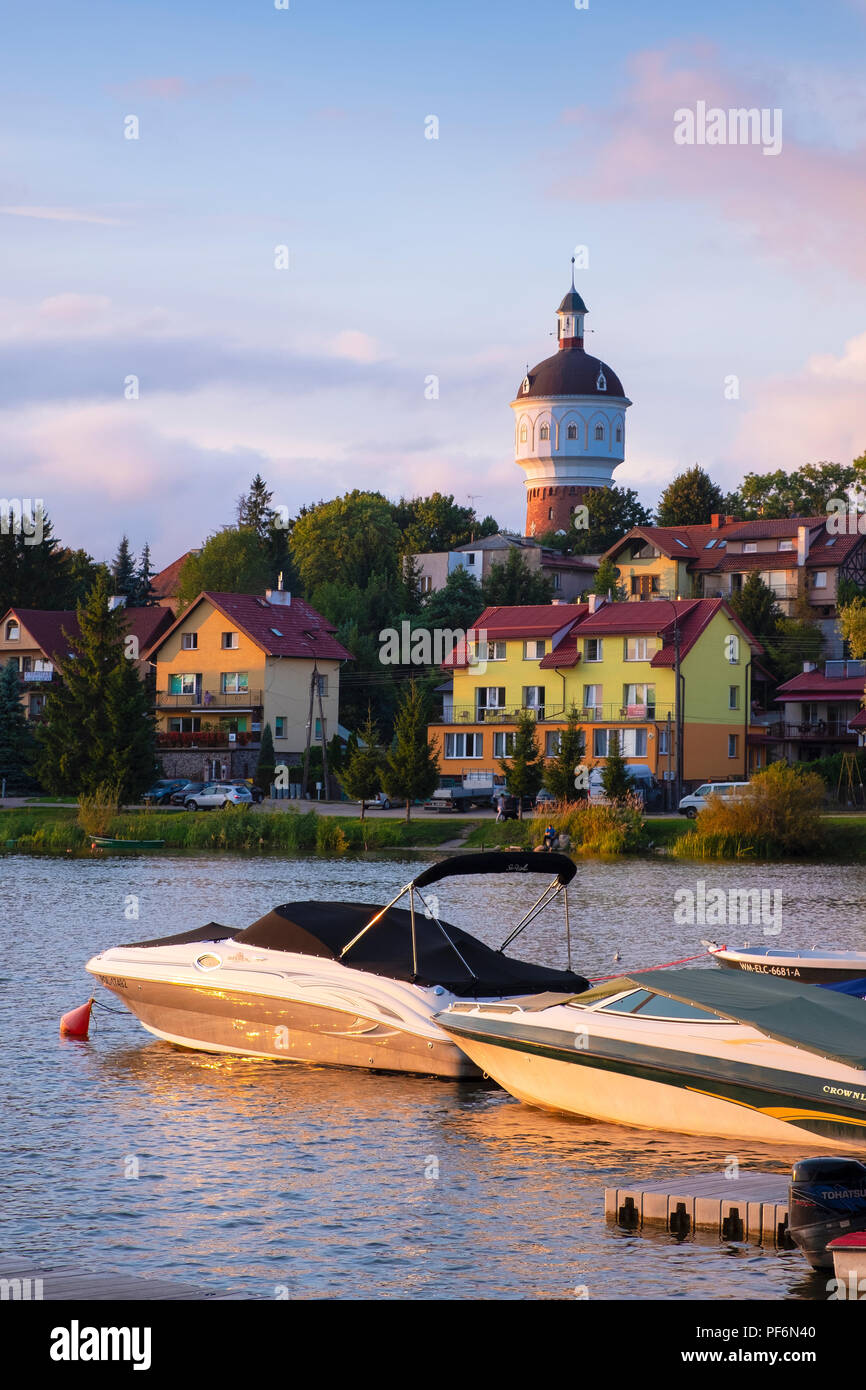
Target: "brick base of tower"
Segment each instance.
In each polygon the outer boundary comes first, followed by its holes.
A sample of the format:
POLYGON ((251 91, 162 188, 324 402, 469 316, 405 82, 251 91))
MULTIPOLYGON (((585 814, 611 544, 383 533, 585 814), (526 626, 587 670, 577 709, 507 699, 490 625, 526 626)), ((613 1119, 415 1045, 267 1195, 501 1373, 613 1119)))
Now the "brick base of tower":
POLYGON ((526 537, 539 537, 549 532, 570 530, 573 511, 585 501, 586 495, 596 489, 585 485, 543 485, 527 487, 526 537))

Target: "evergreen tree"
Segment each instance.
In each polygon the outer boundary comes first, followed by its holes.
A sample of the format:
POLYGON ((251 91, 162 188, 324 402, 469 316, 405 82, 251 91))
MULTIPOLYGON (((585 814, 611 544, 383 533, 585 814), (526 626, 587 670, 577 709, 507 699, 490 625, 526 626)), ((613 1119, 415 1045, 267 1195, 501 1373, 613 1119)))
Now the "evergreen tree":
POLYGON ((575 787, 577 769, 583 762, 585 754, 585 742, 583 733, 578 724, 577 710, 573 707, 569 711, 566 728, 561 731, 558 753, 546 763, 544 771, 544 787, 559 801, 570 802, 586 799, 586 791, 575 787))
POLYGON ((255 776, 255 782, 265 796, 268 796, 275 776, 275 754, 272 731, 270 723, 266 722, 263 728, 258 761, 255 776))
POLYGON ((523 796, 535 797, 541 786, 544 773, 544 760, 538 744, 536 720, 528 710, 523 710, 517 718, 511 759, 500 761, 499 766, 505 776, 507 791, 518 798, 518 818, 522 819, 523 810, 522 801, 523 796))
POLYGON ((781 614, 772 591, 762 580, 758 571, 753 569, 749 574, 739 593, 731 595, 728 601, 731 608, 746 628, 763 644, 772 640, 777 635, 781 614))
POLYGON ((661 527, 684 526, 710 523, 711 514, 723 512, 725 498, 719 488, 698 464, 677 476, 662 493, 657 510, 657 525, 661 527))
POLYGON ((16 661, 10 658, 0 669, 0 787, 5 779, 6 795, 22 794, 32 790, 33 782, 30 771, 34 747, 32 732, 21 703, 22 690, 16 661))
POLYGON ((610 558, 604 557, 600 563, 593 584, 593 593, 608 598, 612 601, 622 601, 625 597, 625 592, 621 582, 618 568, 610 558))
POLYGON ((48 791, 59 795, 92 793, 103 783, 115 784, 120 801, 129 801, 142 793, 155 774, 155 728, 146 692, 134 662, 125 655, 126 624, 123 609, 108 610, 111 585, 101 574, 86 600, 77 607, 79 636, 67 637, 72 655, 57 661, 61 683, 48 694, 45 720, 37 729, 39 779, 48 791))
POLYGON ((135 562, 131 553, 127 536, 124 534, 119 545, 117 554, 111 566, 111 572, 114 585, 113 594, 125 596, 129 605, 135 604, 137 592, 137 579, 135 562))
POLYGON ((73 605, 75 586, 70 554, 54 539, 50 517, 35 506, 29 514, 10 507, 0 515, 0 616, 12 605, 23 608, 65 609, 73 605))
POLYGON ((426 698, 413 678, 404 691, 396 712, 394 742, 385 760, 383 772, 384 788, 388 795, 406 798, 406 822, 410 820, 412 800, 429 796, 439 783, 439 774, 437 753, 427 736, 428 709, 426 698))
POLYGON ((327 756, 329 773, 336 778, 344 765, 344 748, 342 739, 338 733, 334 733, 328 743, 327 748, 327 756))
POLYGON ((178 598, 179 610, 182 610, 204 590, 263 595, 266 588, 272 585, 269 559, 256 533, 249 528, 228 527, 209 537, 199 552, 188 555, 181 569, 178 598))
POLYGON ((581 511, 574 512, 571 527, 565 537, 547 536, 541 538, 544 543, 573 554, 595 554, 606 551, 632 528, 652 524, 652 511, 641 504, 635 489, 619 488, 615 484, 608 487, 591 488, 584 496, 582 505, 586 506, 587 526, 575 525, 584 518, 581 511))
POLYGON ((602 771, 602 788, 606 797, 616 803, 624 800, 631 788, 632 780, 628 767, 621 753, 619 735, 615 729, 609 731, 607 759, 602 771))
POLYGON ((263 544, 269 544, 274 516, 274 511, 271 505, 273 494, 268 488, 263 478, 258 472, 253 480, 247 493, 238 500, 237 509, 237 526, 251 529, 263 544))
POLYGON ((360 819, 364 819, 367 801, 375 797, 381 788, 383 761, 378 742, 379 737, 378 730, 373 722, 371 710, 368 705, 367 719, 361 729, 357 746, 349 753, 346 764, 339 779, 341 785, 350 798, 361 803, 360 819))
POLYGON ((554 596, 553 581, 539 570, 530 570, 519 546, 511 546, 505 560, 491 564, 488 574, 482 583, 482 596, 486 606, 501 606, 549 604, 554 596))
POLYGON ((145 542, 136 576, 135 590, 136 588, 135 602, 136 606, 151 606, 157 602, 152 585, 152 579, 155 573, 152 566, 149 544, 145 542))
POLYGON ((425 599, 421 613, 412 626, 431 629, 470 630, 483 609, 484 603, 480 584, 464 566, 460 565, 449 574, 445 584, 441 589, 431 592, 425 599))

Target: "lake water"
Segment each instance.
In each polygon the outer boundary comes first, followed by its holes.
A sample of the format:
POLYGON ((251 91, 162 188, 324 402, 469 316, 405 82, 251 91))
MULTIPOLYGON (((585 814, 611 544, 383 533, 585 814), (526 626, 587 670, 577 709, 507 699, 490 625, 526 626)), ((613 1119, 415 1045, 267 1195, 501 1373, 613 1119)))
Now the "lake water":
MULTIPOLYGON (((276 904, 294 898, 384 901, 427 862, 419 856, 292 860, 222 856, 84 859, 5 856, 0 862, 3 1201, 0 1211, 1 1248, 51 1264, 78 1261, 91 1268, 162 1277, 262 1298, 286 1288, 291 1297, 572 1298, 579 1287, 600 1298, 815 1298, 826 1294, 799 1254, 622 1232, 603 1221, 603 1188, 692 1170, 722 1170, 731 1145, 553 1117, 524 1107, 488 1083, 458 1084, 212 1056, 176 1049, 151 1037, 126 1013, 98 1015, 98 1030, 87 1043, 59 1039, 58 1018, 91 994, 83 962, 100 947, 189 929, 211 920, 244 926, 276 904), (138 921, 129 921, 130 894, 138 900, 138 921)), ((784 945, 866 946, 866 868, 832 866, 694 866, 659 860, 581 863, 571 890, 574 968, 592 976, 692 956, 705 935, 766 941, 759 931, 675 924, 674 892, 681 887, 770 888, 782 892, 784 945)), ((497 946, 538 892, 524 878, 457 880, 436 885, 442 915, 497 946)), ((549 913, 520 938, 514 952, 555 966, 566 963, 562 918, 549 913)), ((736 1150, 741 1164, 785 1172, 798 1151, 753 1146, 736 1150)))

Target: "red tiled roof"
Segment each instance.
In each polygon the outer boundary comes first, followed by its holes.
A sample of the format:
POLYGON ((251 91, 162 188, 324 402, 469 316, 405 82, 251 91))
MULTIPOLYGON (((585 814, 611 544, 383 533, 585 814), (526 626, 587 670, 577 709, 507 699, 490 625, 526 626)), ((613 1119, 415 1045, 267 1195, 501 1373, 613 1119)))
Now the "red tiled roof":
MULTIPOLYGON (((8 611, 15 615, 21 624, 31 635, 42 652, 53 661, 61 661, 67 657, 70 649, 70 638, 74 642, 80 636, 76 610, 32 610, 13 607, 8 611), (69 634, 69 639, 64 636, 64 631, 69 634)), ((145 658, 153 645, 173 622, 170 611, 157 605, 125 609, 123 613, 127 632, 138 639, 140 656, 145 658)))
MULTIPOLYGON (((581 620, 589 612, 588 603, 575 604, 558 604, 487 607, 473 624, 472 631, 476 634, 484 632, 488 641, 519 638, 551 638, 564 629, 581 620)), ((458 643, 442 664, 443 669, 459 669, 469 665, 467 643, 458 643)))
POLYGON ((606 604, 594 614, 586 618, 580 625, 580 637, 611 635, 656 634, 663 638, 663 647, 653 658, 651 664, 657 667, 673 665, 675 658, 673 635, 675 618, 679 621, 681 657, 685 656, 712 619, 721 610, 737 628, 756 653, 764 651, 759 642, 739 621, 726 602, 719 598, 685 600, 651 600, 640 603, 620 603, 606 604))
POLYGON ((726 538, 730 540, 751 540, 796 537, 801 526, 813 529, 823 526, 826 520, 825 515, 807 517, 767 518, 731 523, 724 530, 726 538))
POLYGON ((180 573, 184 563, 190 555, 199 554, 199 550, 190 550, 152 577, 151 585, 155 596, 159 601, 176 598, 179 591, 180 573))
POLYGON ((819 568, 823 565, 830 567, 839 564, 853 552, 864 540, 864 536, 858 533, 834 535, 824 531, 815 538, 806 561, 806 568, 819 568))
POLYGON ((562 638, 552 651, 544 656, 539 663, 540 669, 553 669, 570 668, 576 666, 581 658, 578 648, 578 638, 582 624, 576 623, 562 638))
POLYGON ((718 561, 715 567, 719 572, 737 572, 756 569, 766 571, 773 570, 796 569, 798 564, 797 552, 765 552, 741 554, 725 554, 724 558, 718 561))
POLYGON ((775 698, 777 702, 794 701, 805 699, 817 699, 848 700, 862 697, 866 686, 866 676, 838 677, 827 677, 822 669, 809 672, 802 672, 779 687, 775 698))
POLYGON ((160 637, 157 647, 162 646, 168 635, 185 620, 199 603, 206 600, 241 630, 269 656, 339 660, 352 660, 352 654, 334 637, 335 627, 301 598, 292 597, 290 604, 272 604, 261 596, 205 591, 196 598, 160 637))
POLYGON ((678 557, 688 561, 691 572, 729 572, 738 568, 796 568, 797 550, 762 552, 746 556, 729 554, 721 542, 795 538, 801 526, 810 530, 810 551, 806 561, 806 568, 837 565, 865 539, 861 534, 831 536, 827 533, 825 516, 814 517, 772 518, 724 523, 715 528, 710 524, 680 527, 647 526, 634 528, 608 549, 605 555, 613 559, 631 540, 644 539, 670 558, 678 557), (715 539, 716 544, 707 548, 708 542, 715 539))
POLYGON ((866 709, 861 709, 858 714, 849 721, 849 727, 859 729, 866 728, 866 709))

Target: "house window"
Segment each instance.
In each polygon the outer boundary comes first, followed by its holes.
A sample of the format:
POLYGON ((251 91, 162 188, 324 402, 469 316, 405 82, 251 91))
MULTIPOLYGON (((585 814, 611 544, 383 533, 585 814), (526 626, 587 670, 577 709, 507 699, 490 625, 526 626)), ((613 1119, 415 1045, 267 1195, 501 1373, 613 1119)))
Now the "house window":
POLYGON ((493 642, 479 642, 476 646, 476 656, 479 661, 504 661, 506 658, 506 641, 495 641, 493 642))
POLYGON ((543 717, 543 713, 545 700, 545 688, 540 686, 523 687, 523 704, 525 708, 535 710, 539 718, 543 717))
POLYGON ((555 591, 560 590, 562 586, 562 578, 559 571, 555 571, 552 577, 553 585, 555 591))
POLYGON ((576 440, 578 436, 577 426, 571 423, 567 428, 567 440, 576 440))
POLYGON ((275 719, 275 738, 282 739, 287 736, 287 717, 283 716, 277 716, 275 719))
POLYGON ((630 716, 655 718, 655 685, 640 682, 623 685, 623 701, 626 711, 630 716))
POLYGON ((318 694, 323 698, 327 697, 328 693, 328 676, 320 674, 318 676, 318 694))
POLYGON ((445 758, 481 758, 483 754, 483 742, 481 733, 445 733, 445 758))
POLYGON ((734 759, 738 756, 739 735, 735 734, 728 735, 728 758, 734 759))
POLYGON ((549 440, 550 435, 549 426, 543 424, 540 429, 540 438, 543 442, 549 440))
POLYGON ((724 646, 725 654, 729 664, 739 664, 739 637, 735 634, 728 634, 725 638, 724 646))
POLYGON ((175 694, 194 695, 198 687, 199 681, 199 677, 193 673, 183 673, 170 675, 169 693, 175 694))
POLYGON ((602 709, 602 703, 603 697, 601 684, 585 684, 583 688, 583 706, 585 711, 589 713, 592 717, 600 717, 602 709))
POLYGON ((527 443, 527 427, 525 423, 520 427, 520 443, 527 443))
POLYGON ((783 539, 778 542, 778 550, 789 552, 794 550, 794 542, 790 539, 783 539))
POLYGON ((554 757, 558 755, 560 751, 562 734, 560 730, 555 730, 551 731, 547 731, 545 738, 545 756, 550 757, 554 757))
POLYGON ((659 755, 667 755, 670 751, 668 729, 666 725, 659 729, 658 738, 659 736, 659 755))
POLYGON ((6 625, 5 634, 6 641, 16 641, 20 640, 20 627, 17 621, 13 620, 9 620, 6 625))
POLYGON ((603 441, 605 437, 605 430, 603 425, 597 425, 595 428, 595 441, 603 441))
POLYGON ((237 649, 238 645, 238 633, 235 631, 222 632, 222 648, 227 650, 232 649, 237 649))
POLYGON ((603 660, 603 640, 599 638, 589 638, 584 640, 584 660, 587 662, 599 662, 603 660))
POLYGON ((515 733, 506 731, 494 732, 493 741, 493 747, 494 757, 499 758, 507 758, 513 755, 514 749, 515 733))
POLYGON ((743 554, 757 553, 757 544, 753 542, 754 543, 745 543, 743 546, 743 554))
POLYGON ((738 685, 729 686, 729 710, 739 710, 740 688, 738 685))
POLYGON ((616 730, 602 729, 595 729, 593 733, 593 755, 597 757, 607 757, 609 751, 611 734, 618 734, 619 750, 623 757, 640 757, 646 755, 647 745, 647 730, 642 728, 625 728, 616 730))
POLYGON ((827 588, 827 572, 820 571, 816 571, 814 578, 814 588, 827 588))
POLYGON ((41 717, 44 713, 46 702, 46 697, 43 693, 29 696, 29 718, 34 719, 41 717))
POLYGON ((630 590, 632 595, 644 599, 648 598, 651 594, 659 592, 659 575, 630 575, 630 590))
POLYGON ((429 594, 432 590, 432 577, 425 575, 420 578, 419 590, 421 594, 429 594))
POLYGON ((539 660, 545 656, 547 648, 547 644, 545 640, 537 639, 531 639, 523 642, 523 656, 524 660, 539 660))
POLYGON ((248 691, 248 672, 224 672, 221 676, 221 689, 222 693, 242 693, 248 691))
POLYGON ((483 720, 486 712, 497 711, 505 707, 505 687, 476 687, 476 714, 479 720, 483 720))
POLYGON ((185 632, 181 634, 181 646, 183 650, 193 650, 197 649, 197 645, 198 632, 185 632))
POLYGON ((624 639, 624 661, 645 661, 649 659, 648 650, 648 639, 645 637, 632 637, 624 639))

